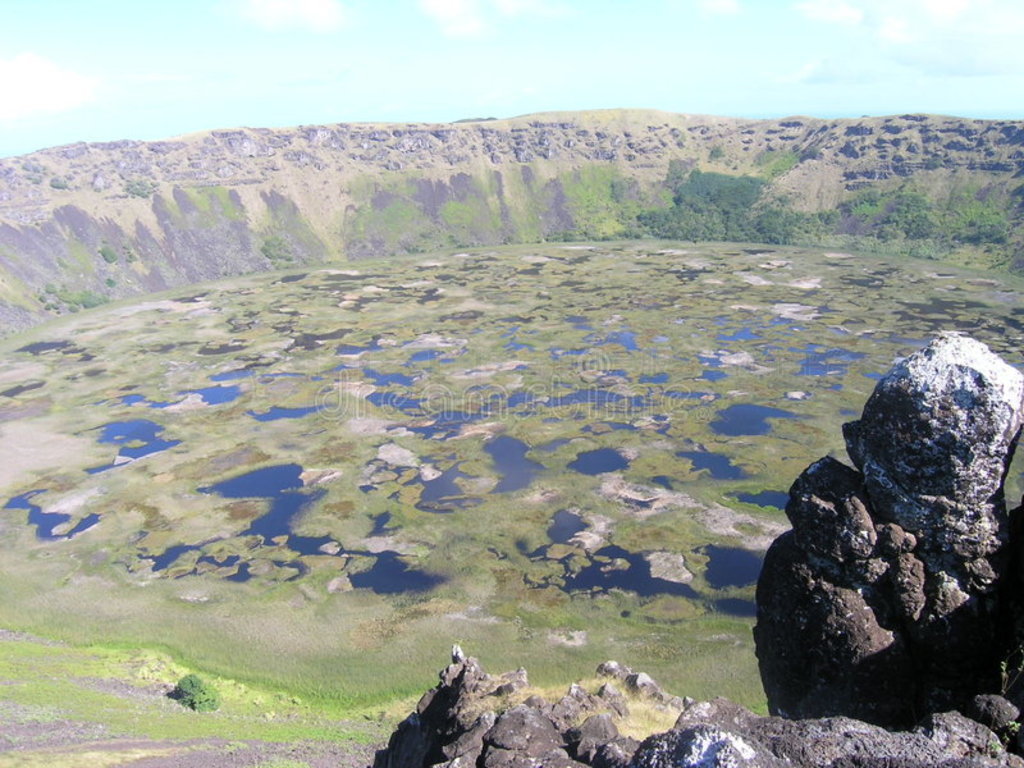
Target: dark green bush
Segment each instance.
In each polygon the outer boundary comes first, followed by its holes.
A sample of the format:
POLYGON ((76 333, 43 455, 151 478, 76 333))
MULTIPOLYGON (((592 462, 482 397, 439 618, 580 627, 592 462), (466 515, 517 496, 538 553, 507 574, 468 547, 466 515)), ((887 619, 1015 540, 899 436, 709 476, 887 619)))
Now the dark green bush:
POLYGON ((190 674, 183 677, 172 692, 171 696, 184 706, 198 712, 216 711, 220 706, 220 697, 214 688, 195 674, 190 674))

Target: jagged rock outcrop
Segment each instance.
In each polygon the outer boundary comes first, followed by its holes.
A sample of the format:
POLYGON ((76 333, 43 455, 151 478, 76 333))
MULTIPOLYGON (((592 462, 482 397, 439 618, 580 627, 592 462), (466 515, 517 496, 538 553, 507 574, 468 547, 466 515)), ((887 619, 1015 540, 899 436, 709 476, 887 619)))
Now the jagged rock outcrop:
MULTIPOLYGON (((620 693, 607 694, 612 685, 606 682, 597 694, 589 694, 576 684, 554 705, 534 695, 520 701, 503 688, 510 680, 526 682, 523 670, 496 678, 485 674, 477 661, 456 648, 452 663, 441 673, 439 685, 423 696, 415 712, 403 721, 392 735, 387 748, 376 753, 375 768, 669 768, 1024 768, 1024 761, 1004 751, 994 731, 956 712, 931 715, 910 732, 896 732, 845 717, 797 721, 774 717, 761 717, 723 698, 708 702, 678 699, 661 690, 649 677, 610 661, 600 666, 597 673, 631 687, 637 695, 679 714, 672 729, 638 741, 621 735, 620 726, 628 723, 628 710, 620 693)), ((526 695, 521 686, 514 693, 526 695)))
POLYGON ((906 727, 928 714, 958 707, 964 712, 976 695, 1000 692, 1000 664, 1006 657, 1009 604, 999 594, 1008 576, 1011 556, 1010 527, 1002 486, 1024 418, 1024 377, 976 340, 945 334, 898 364, 878 383, 859 420, 844 426, 847 448, 856 470, 828 457, 817 461, 794 482, 786 512, 794 528, 770 547, 757 589, 758 615, 755 637, 760 668, 771 711, 789 717, 852 716, 882 725, 906 727))

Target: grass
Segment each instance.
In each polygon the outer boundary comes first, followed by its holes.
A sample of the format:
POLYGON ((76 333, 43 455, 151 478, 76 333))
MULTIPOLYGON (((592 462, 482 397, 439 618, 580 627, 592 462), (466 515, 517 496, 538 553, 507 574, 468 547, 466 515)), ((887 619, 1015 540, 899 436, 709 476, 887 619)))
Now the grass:
MULTIPOLYGON (((783 513, 736 501, 736 493, 784 490, 806 465, 823 454, 843 452, 839 425, 859 409, 891 359, 940 327, 961 327, 1012 356, 1019 340, 1007 332, 1019 284, 1008 278, 998 290, 966 271, 949 280, 927 262, 885 263, 864 255, 842 260, 815 250, 669 243, 604 243, 473 249, 357 265, 360 274, 315 270, 242 278, 100 307, 0 343, 7 364, 0 389, 32 379, 46 386, 1 401, 0 445, 8 446, 0 472, 0 502, 36 488, 43 511, 69 514, 69 527, 91 513, 103 516, 98 526, 70 540, 41 541, 18 509, 0 515, 2 539, 0 625, 130 656, 142 648, 175 665, 166 682, 187 670, 243 687, 226 726, 241 739, 261 714, 245 696, 284 696, 263 703, 278 714, 304 707, 339 718, 385 713, 431 686, 454 641, 498 671, 525 665, 539 686, 590 676, 598 663, 612 657, 655 676, 671 693, 702 698, 724 695, 755 709, 764 709, 750 634, 752 618, 719 613, 720 600, 752 600, 752 584, 713 590, 706 578, 705 544, 758 548, 784 522, 783 513), (563 508, 606 523, 604 541, 636 553, 664 551, 683 553, 699 597, 565 591, 566 573, 590 566, 592 557, 577 543, 548 548, 551 519, 563 508), (331 538, 351 556, 305 555, 242 532, 271 508, 268 499, 228 499, 198 490, 258 468, 289 463, 335 478, 302 491, 320 493, 292 523, 292 535, 331 538), (367 401, 367 370, 409 376, 412 383, 377 390, 460 405, 483 402, 488 394, 532 392, 537 403, 502 409, 447 441, 416 432, 431 420, 367 401), (475 506, 439 514, 416 508, 426 488, 417 468, 381 466, 377 453, 392 443, 442 471, 459 465, 463 494, 480 500, 475 506), (446 579, 431 591, 386 594, 344 589, 345 580, 373 567, 371 546, 398 551, 402 563, 446 579), (675 497, 648 508, 605 489, 605 480, 568 469, 579 453, 601 447, 622 450, 632 458, 618 478, 644 495, 661 488, 652 478, 669 477, 675 497), (103 424, 150 419, 178 446, 94 475, 83 470, 111 463, 120 447, 96 441, 103 424), (529 486, 514 493, 491 493, 502 473, 485 449, 487 420, 528 444, 527 458, 544 466, 529 486), (775 420, 768 435, 721 435, 711 427, 719 410, 742 401, 787 408, 801 418, 775 420), (170 409, 125 404, 126 393, 173 404, 221 373, 248 367, 258 373, 236 379, 240 397, 218 406, 170 409), (748 476, 718 481, 675 453, 704 449, 728 458, 748 476), (833 348, 865 354, 836 375, 801 376, 808 356, 833 348), (621 404, 551 403, 567 393, 588 389, 650 400, 634 410, 621 404), (303 418, 259 422, 250 414, 319 403, 331 407, 303 418), (177 545, 205 543, 158 572, 149 558, 177 545), (64 340, 80 351, 16 352, 28 342, 64 340), (746 351, 750 363, 711 365, 707 356, 746 351), (337 355, 337 344, 366 345, 377 339, 377 348, 358 357, 337 355), (303 335, 340 331, 341 337, 305 347, 292 344, 303 335), (248 583, 227 581, 235 557, 252 569, 248 583), (412 360, 428 342, 442 344, 436 359, 412 360), (639 348, 603 341, 628 329, 639 348), (376 519, 387 513, 391 531, 371 538, 376 519), (855 281, 882 273, 884 285, 866 290, 855 281), (786 319, 794 304, 806 307, 804 319, 786 319), (712 368, 728 375, 719 382, 701 377, 712 368), (574 631, 587 633, 579 646, 564 642, 574 631), (704 400, 670 394, 705 393, 704 400), (729 342, 741 332, 758 338, 729 342), (795 389, 810 397, 786 400, 795 389)), ((82 711, 110 704, 86 686, 82 711)), ((41 706, 56 692, 50 687, 24 705, 41 706)), ((258 727, 291 727, 278 717, 258 727)))

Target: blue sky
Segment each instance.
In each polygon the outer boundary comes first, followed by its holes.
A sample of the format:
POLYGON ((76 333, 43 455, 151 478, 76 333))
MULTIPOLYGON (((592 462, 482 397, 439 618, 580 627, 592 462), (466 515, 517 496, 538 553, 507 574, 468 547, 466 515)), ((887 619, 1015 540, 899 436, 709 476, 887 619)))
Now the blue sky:
POLYGON ((989 118, 1024 118, 1024 4, 1017 0, 174 0, 4 0, 0 8, 0 157, 82 140, 157 139, 211 128, 377 121, 447 121, 470 117, 507 117, 539 111, 626 107, 750 117, 801 115, 830 117, 927 112, 989 118))

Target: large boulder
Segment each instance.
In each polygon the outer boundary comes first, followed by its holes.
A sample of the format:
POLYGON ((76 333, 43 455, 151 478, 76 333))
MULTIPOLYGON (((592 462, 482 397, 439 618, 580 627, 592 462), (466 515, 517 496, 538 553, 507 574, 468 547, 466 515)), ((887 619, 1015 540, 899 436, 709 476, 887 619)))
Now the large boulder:
POLYGON ((828 457, 813 464, 793 484, 786 512, 794 528, 770 547, 757 588, 758 618, 755 634, 760 670, 772 713, 790 717, 847 715, 884 725, 907 727, 926 713, 964 706, 977 694, 998 692, 1000 665, 1006 655, 1007 606, 1000 594, 1011 560, 1010 529, 1002 486, 1024 418, 1024 377, 979 342, 958 335, 944 335, 895 365, 878 383, 859 420, 844 426, 847 448, 856 470, 828 457))

